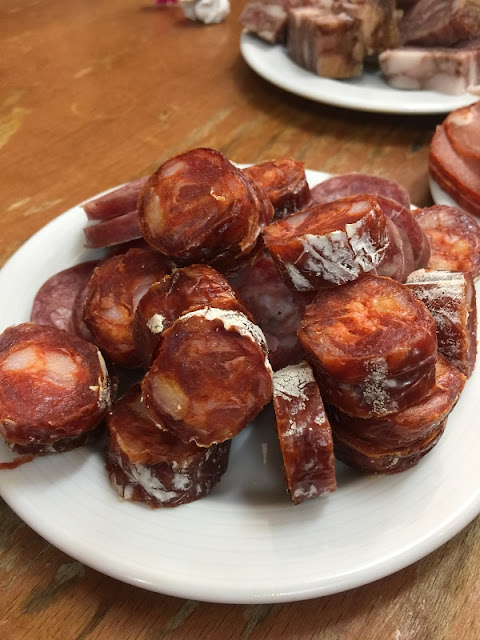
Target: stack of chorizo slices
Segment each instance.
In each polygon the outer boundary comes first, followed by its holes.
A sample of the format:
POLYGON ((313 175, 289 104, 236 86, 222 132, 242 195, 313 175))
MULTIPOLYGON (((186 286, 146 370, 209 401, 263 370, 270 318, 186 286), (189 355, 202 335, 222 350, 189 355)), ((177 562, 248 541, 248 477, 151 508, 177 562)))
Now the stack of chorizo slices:
POLYGON ((122 499, 142 502, 154 508, 178 506, 207 495, 227 470, 231 441, 272 401, 287 490, 294 504, 336 491, 335 459, 370 473, 393 473, 411 468, 437 443, 476 359, 476 317, 474 277, 478 276, 478 244, 462 237, 442 244, 431 240, 429 214, 448 231, 449 218, 427 209, 412 212, 408 193, 398 184, 380 177, 357 173, 333 177, 311 188, 302 163, 290 158, 275 159, 241 170, 218 151, 200 147, 169 159, 151 176, 137 180, 83 205, 89 221, 85 228, 86 245, 107 248, 105 259, 74 266, 53 276, 37 291, 30 323, 7 329, 0 339, 0 431, 9 446, 25 457, 76 447, 103 429, 107 434, 105 464, 112 487, 122 499), (60 398, 71 387, 77 401, 59 403, 58 420, 43 420, 48 397, 60 398), (25 399, 40 417, 29 422, 14 406, 13 395, 34 388, 25 399), (129 232, 124 218, 135 219, 136 233, 129 232), (441 312, 447 310, 450 324, 447 328, 441 312), (442 255, 446 269, 434 265, 442 255), (86 415, 79 418, 79 405, 85 405, 86 415))
POLYGON ((471 105, 452 111, 441 124, 437 126, 430 144, 429 161, 428 167, 431 179, 461 207, 466 211, 476 216, 480 216, 480 136, 479 132, 480 114, 480 102, 476 102, 471 105))

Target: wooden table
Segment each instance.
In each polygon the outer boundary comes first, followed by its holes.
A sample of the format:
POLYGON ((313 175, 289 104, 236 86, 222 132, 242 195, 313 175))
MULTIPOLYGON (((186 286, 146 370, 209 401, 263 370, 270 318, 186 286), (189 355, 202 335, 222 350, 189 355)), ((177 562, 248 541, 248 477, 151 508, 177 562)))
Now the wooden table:
MULTIPOLYGON (((0 156, 2 232, 0 236, 0 264, 39 228, 74 204, 102 190, 152 171, 165 159, 188 148, 207 146, 219 149, 234 161, 247 163, 288 155, 303 161, 308 168, 331 172, 364 171, 395 179, 407 187, 417 205, 428 205, 427 160, 429 139, 442 116, 391 116, 348 111, 311 102, 283 92, 259 78, 244 62, 239 51, 240 26, 237 19, 243 2, 233 0, 232 12, 223 24, 206 26, 188 22, 178 7, 157 7, 151 2, 88 0, 73 3, 62 0, 2 1, 0 11, 0 156)), ((101 639, 171 640, 235 638, 241 640, 268 639, 477 640, 480 636, 480 523, 478 519, 436 552, 389 577, 351 591, 307 601, 282 604, 235 605, 202 603, 153 593, 117 581, 88 568, 46 543, 1 501, 0 506, 0 635, 4 640, 101 639)))

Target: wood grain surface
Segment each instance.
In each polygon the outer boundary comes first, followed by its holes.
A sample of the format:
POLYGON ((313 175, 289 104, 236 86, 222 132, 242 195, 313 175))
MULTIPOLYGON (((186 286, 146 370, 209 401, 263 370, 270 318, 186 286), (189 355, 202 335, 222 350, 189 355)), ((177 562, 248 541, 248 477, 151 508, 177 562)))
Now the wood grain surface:
MULTIPOLYGON (((232 0, 232 12, 222 24, 207 26, 189 22, 178 7, 162 7, 139 0, 82 0, 2 0, 0 7, 0 164, 1 204, 0 265, 37 230, 71 206, 107 188, 155 170, 160 163, 176 153, 199 145, 217 148, 234 161, 248 163, 288 155, 303 161, 308 168, 331 172, 364 171, 395 179, 406 187, 417 205, 431 204, 427 179, 428 146, 435 127, 444 116, 396 116, 349 111, 304 100, 271 86, 251 71, 240 56, 238 16, 244 1, 232 0)), ((478 519, 440 549, 408 568, 366 586, 332 596, 287 604, 263 605, 223 605, 189 601, 150 592, 111 579, 70 558, 44 541, 0 500, 0 639, 5 640, 195 640, 478 640, 480 636, 480 523, 478 519)))

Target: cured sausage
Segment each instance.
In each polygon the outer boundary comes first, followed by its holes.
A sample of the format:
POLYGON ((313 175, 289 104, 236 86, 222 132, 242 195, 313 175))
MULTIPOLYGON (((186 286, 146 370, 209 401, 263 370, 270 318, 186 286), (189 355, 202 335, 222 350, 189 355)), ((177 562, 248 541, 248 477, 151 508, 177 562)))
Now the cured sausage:
POLYGON ((240 298, 264 334, 268 345, 268 357, 273 369, 277 370, 300 361, 303 357, 303 350, 298 340, 297 332, 306 307, 313 299, 314 294, 295 291, 284 282, 270 254, 266 250, 259 259, 230 278, 230 282, 238 292, 240 298))
POLYGON ((285 281, 297 291, 307 291, 339 285, 355 280, 375 268, 381 263, 388 245, 387 224, 386 219, 375 197, 367 194, 340 199, 330 203, 313 206, 274 222, 265 229, 264 234, 265 243, 285 281))
POLYGON ((369 194, 377 196, 381 196, 387 199, 395 201, 408 211, 410 208, 410 196, 408 192, 404 187, 393 181, 377 176, 356 172, 353 173, 343 174, 331 177, 315 186, 311 188, 311 202, 317 204, 321 204, 354 195, 369 194))
POLYGON ((307 309, 298 333, 300 341, 313 368, 324 400, 350 415, 367 418, 397 412, 424 397, 434 385, 437 345, 434 320, 424 304, 415 297, 408 287, 388 278, 367 275, 357 281, 321 293, 307 309))
POLYGON ((379 452, 393 452, 399 449, 409 448, 415 450, 417 443, 422 443, 432 435, 441 425, 445 421, 456 404, 464 387, 466 378, 443 355, 439 354, 435 370, 435 384, 423 399, 401 411, 384 417, 365 419, 349 416, 332 406, 328 407, 328 413, 332 429, 341 439, 344 434, 348 434, 360 444, 364 443, 377 448, 379 452))
POLYGON ((298 364, 291 365, 274 373, 273 380, 273 401, 276 418, 277 430, 283 458, 285 478, 289 493, 294 503, 299 504, 310 498, 327 494, 336 490, 335 463, 331 428, 323 404, 311 367, 304 361, 298 364))
POLYGON ((413 446, 405 447, 387 451, 381 450, 376 446, 359 440, 349 432, 345 433, 338 430, 334 433, 334 450, 336 458, 351 467, 367 473, 380 474, 390 474, 403 472, 413 467, 436 445, 443 434, 447 423, 446 419, 429 435, 413 446))
POLYGON ((422 209, 418 209, 414 212, 417 220, 429 239, 431 248, 431 253, 428 265, 428 269, 470 272, 475 279, 480 276, 480 227, 473 216, 459 208, 442 205, 436 205, 422 209))
POLYGON ((107 420, 108 440, 106 451, 106 467, 111 484, 120 496, 126 500, 144 502, 153 508, 162 507, 172 507, 191 502, 207 495, 218 482, 227 469, 230 446, 230 441, 202 449, 193 443, 184 443, 167 431, 158 428, 147 415, 141 396, 140 384, 136 384, 119 401, 114 404, 107 420))
POLYGON ((113 246, 141 238, 141 233, 139 225, 138 211, 132 211, 117 217, 93 224, 88 225, 84 227, 85 246, 89 248, 104 248, 113 246))
POLYGON ((236 261, 253 252, 263 228, 273 217, 273 207, 259 186, 255 185, 220 152, 210 149, 194 149, 168 160, 148 179, 139 200, 139 220, 142 233, 147 242, 159 251, 182 265, 194 263, 208 263, 222 271, 236 265, 236 261))
POLYGON ((42 454, 57 451, 64 451, 81 445, 98 433, 97 428, 110 407, 112 394, 110 381, 102 355, 94 345, 69 332, 51 326, 25 323, 6 329, 0 337, 0 431, 9 447, 19 453, 42 454))
POLYGON ((428 166, 430 177, 461 207, 473 215, 480 216, 480 162, 457 153, 450 143, 444 125, 438 125, 430 143, 428 166))
POLYGON ((134 314, 139 301, 151 285, 169 273, 170 265, 162 255, 150 249, 131 249, 125 253, 112 256, 99 265, 94 271, 87 285, 83 306, 83 319, 95 343, 114 363, 127 367, 140 367, 141 361, 136 351, 133 333, 134 314))
POLYGON ((450 143, 455 150, 460 156, 480 162, 480 139, 479 128, 480 104, 476 102, 471 105, 450 112, 443 122, 443 126, 450 143))
POLYGON ((458 369, 467 377, 471 375, 475 365, 477 349, 477 325, 476 292, 471 274, 462 272, 436 271, 419 270, 411 273, 406 282, 416 297, 424 303, 432 315, 435 321, 438 345, 438 350, 458 369))
POLYGON ((142 382, 142 391, 147 412, 157 425, 161 425, 185 442, 193 441, 204 447, 230 439, 244 428, 272 398, 272 370, 266 358, 266 344, 262 331, 240 312, 221 309, 205 308, 184 314, 165 332, 156 357, 142 382))
POLYGON ((93 220, 108 220, 131 212, 137 210, 137 201, 140 193, 148 178, 148 175, 129 182, 115 189, 104 195, 86 202, 83 207, 88 219, 93 220))
POLYGON ((412 249, 408 239, 391 219, 386 218, 387 227, 388 245, 382 260, 376 269, 376 275, 389 277, 398 281, 404 283, 407 277, 414 269, 414 261, 412 249))
POLYGON ((386 217, 396 224, 404 238, 404 243, 409 242, 411 247, 414 261, 414 268, 419 269, 427 266, 430 255, 430 246, 428 238, 415 218, 410 208, 406 208, 398 203, 394 200, 381 196, 376 197, 386 217))
POLYGON ((77 332, 73 316, 75 311, 77 296, 85 287, 94 269, 98 265, 98 261, 87 261, 63 270, 50 277, 40 288, 34 298, 31 315, 31 322, 38 324, 51 325, 63 330, 77 332))
POLYGON ((373 175, 358 173, 352 173, 335 176, 317 185, 311 189, 311 202, 321 204, 351 195, 359 195, 363 193, 375 195, 385 215, 393 221, 408 238, 412 248, 416 270, 427 266, 429 254, 429 246, 427 238, 411 213, 411 205, 409 193, 404 187, 393 181, 373 175))
POLYGON ((310 188, 307 181, 304 167, 304 163, 297 161, 292 158, 283 158, 275 160, 268 161, 253 165, 243 170, 245 174, 260 185, 274 207, 274 218, 281 218, 302 208, 307 205, 310 199, 310 188))
POLYGON ((152 285, 141 299, 135 312, 133 331, 137 352, 148 369, 151 363, 163 333, 177 318, 189 311, 208 306, 223 309, 237 310, 249 314, 238 299, 234 290, 225 277, 211 267, 204 265, 192 265, 188 267, 176 269, 168 276, 152 285))

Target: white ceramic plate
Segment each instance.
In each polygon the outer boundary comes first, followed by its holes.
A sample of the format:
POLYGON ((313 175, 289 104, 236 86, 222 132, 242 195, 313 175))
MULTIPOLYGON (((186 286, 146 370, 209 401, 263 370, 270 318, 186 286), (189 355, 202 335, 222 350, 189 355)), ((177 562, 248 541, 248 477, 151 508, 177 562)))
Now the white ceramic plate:
POLYGON ((271 45, 248 33, 243 32, 240 39, 240 51, 247 64, 259 75, 273 84, 291 93, 319 102, 350 109, 374 112, 405 114, 424 114, 447 113, 454 109, 476 102, 479 98, 470 94, 451 96, 432 91, 411 91, 395 89, 386 84, 379 72, 365 72, 360 78, 344 80, 334 80, 320 77, 296 64, 288 56, 283 45, 271 45))
MULTIPOLYGON (((229 470, 208 498, 173 509, 153 510, 145 506, 121 501, 110 486, 104 468, 100 447, 88 447, 67 453, 47 456, 13 470, 0 472, 0 493, 15 512, 39 534, 72 557, 108 575, 146 589, 197 600, 238 603, 266 603, 304 599, 338 592, 381 578, 425 556, 465 527, 480 511, 480 467, 478 463, 480 398, 480 367, 476 369, 451 416, 445 434, 437 446, 414 469, 391 477, 359 475, 338 463, 338 491, 295 507, 285 493, 280 456, 275 437, 273 417, 269 409, 233 441, 229 470)), ((0 328, 28 320, 32 300, 39 286, 56 271, 95 255, 82 248, 83 210, 76 206, 43 228, 14 255, 0 273, 0 328)), ((311 186, 325 178, 325 174, 307 172, 311 186)), ((0 446, 0 459, 10 459, 6 446, 0 446)))

